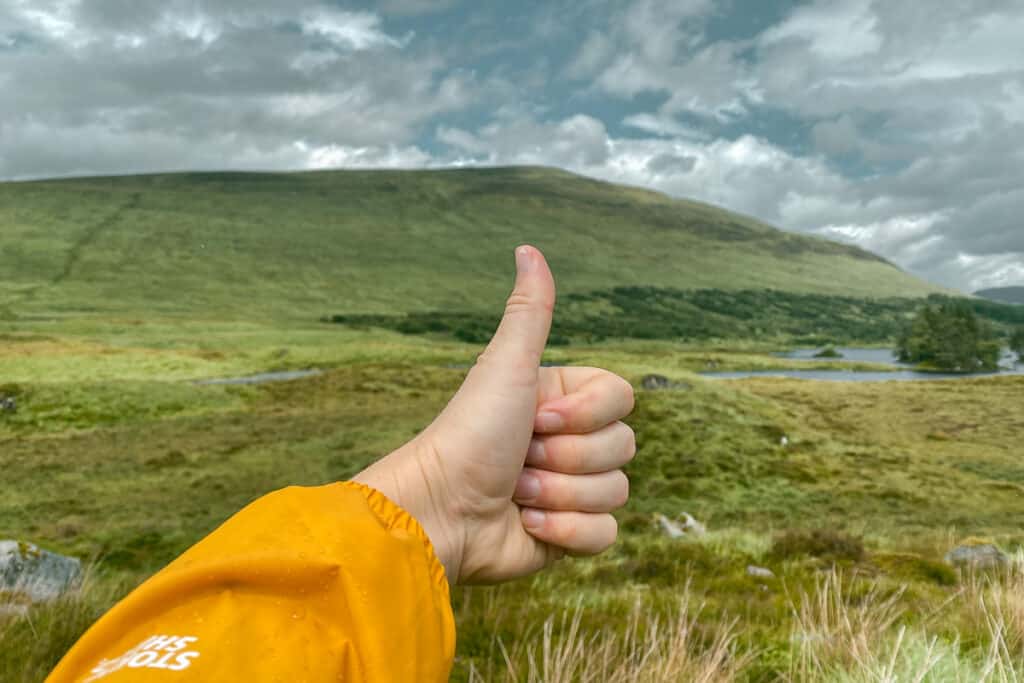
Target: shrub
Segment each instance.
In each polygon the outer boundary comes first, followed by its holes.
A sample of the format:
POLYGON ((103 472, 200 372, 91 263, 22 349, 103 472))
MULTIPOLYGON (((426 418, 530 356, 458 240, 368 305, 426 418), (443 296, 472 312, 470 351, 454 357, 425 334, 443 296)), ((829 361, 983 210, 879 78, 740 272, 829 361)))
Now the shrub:
POLYGON ((846 560, 856 562, 863 560, 866 553, 861 539, 837 530, 825 529, 813 529, 809 530, 787 530, 775 538, 769 556, 774 559, 781 560, 804 556, 810 556, 835 561, 846 560))

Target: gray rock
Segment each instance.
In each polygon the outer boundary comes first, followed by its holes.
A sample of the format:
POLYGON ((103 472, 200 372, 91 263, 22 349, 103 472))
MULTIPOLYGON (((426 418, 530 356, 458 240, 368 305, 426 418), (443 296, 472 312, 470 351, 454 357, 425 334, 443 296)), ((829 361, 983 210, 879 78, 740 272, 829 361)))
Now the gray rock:
POLYGON ((13 594, 31 602, 37 602, 55 599, 76 584, 81 576, 82 569, 80 560, 42 550, 33 544, 10 540, 1 540, 0 545, 0 592, 13 594))
POLYGON ((953 566, 977 569, 990 569, 1002 567, 1009 561, 1007 556, 994 545, 990 544, 978 544, 976 545, 961 545, 954 548, 946 554, 945 561, 953 566))
POLYGON ((666 376, 655 374, 648 374, 641 379, 641 387, 646 390, 654 390, 667 388, 672 384, 666 376))
POLYGON ((0 396, 0 412, 17 412, 17 403, 15 397, 0 396))
POLYGON ((686 512, 682 512, 678 518, 682 520, 683 524, 683 529, 688 533, 701 536, 707 533, 706 527, 686 512))
POLYGON ((655 521, 664 534, 671 538, 679 538, 686 535, 695 535, 700 536, 706 534, 706 528, 688 513, 682 512, 676 520, 672 520, 659 513, 655 515, 655 521))
POLYGON ((665 376, 657 374, 647 374, 641 380, 641 388, 645 390, 690 389, 691 385, 684 382, 674 382, 665 376))
POLYGON ((662 532, 670 538, 679 538, 685 535, 685 533, 681 526, 658 512, 655 516, 656 522, 662 532))
POLYGON ((775 578, 774 573, 769 569, 752 565, 747 565, 746 572, 749 576, 757 578, 771 579, 775 578))

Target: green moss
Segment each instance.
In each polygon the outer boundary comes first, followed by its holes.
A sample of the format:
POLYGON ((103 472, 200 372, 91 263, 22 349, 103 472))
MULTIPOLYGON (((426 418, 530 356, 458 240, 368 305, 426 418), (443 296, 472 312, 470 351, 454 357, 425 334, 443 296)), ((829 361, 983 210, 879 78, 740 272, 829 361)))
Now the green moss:
POLYGON ((846 560, 857 563, 865 558, 865 550, 862 539, 836 529, 822 529, 792 529, 784 531, 774 539, 769 556, 777 560, 784 560, 807 556, 834 561, 846 560))
POLYGON ((959 579, 957 572, 951 567, 943 562, 922 557, 909 553, 877 553, 872 555, 872 562, 887 574, 899 581, 907 583, 922 582, 932 583, 942 586, 953 586, 957 584, 959 579))

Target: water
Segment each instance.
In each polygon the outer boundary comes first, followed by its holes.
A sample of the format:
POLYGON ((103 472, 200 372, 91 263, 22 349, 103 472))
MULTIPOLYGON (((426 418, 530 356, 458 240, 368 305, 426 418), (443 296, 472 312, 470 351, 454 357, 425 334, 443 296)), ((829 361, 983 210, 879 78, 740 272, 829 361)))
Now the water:
POLYGON ((905 370, 886 372, 869 372, 817 370, 778 370, 702 373, 702 376, 717 379, 739 379, 751 377, 779 377, 823 381, 858 382, 907 381, 927 381, 957 379, 957 380, 999 376, 1024 375, 1024 366, 1017 365, 1016 369, 993 373, 959 374, 927 373, 905 370))
POLYGON ((1001 360, 1002 371, 995 373, 960 374, 950 373, 928 373, 912 370, 908 365, 900 363, 891 349, 836 348, 843 355, 843 359, 814 358, 821 349, 800 349, 777 356, 786 358, 820 362, 829 361, 867 362, 888 365, 900 369, 888 372, 868 371, 801 369, 795 370, 774 370, 700 373, 706 377, 717 379, 738 379, 754 377, 780 377, 820 381, 861 382, 957 380, 1012 375, 1024 375, 1024 364, 1017 363, 1016 355, 1007 351, 1001 360))
POLYGON ((816 354, 820 352, 819 348, 800 349, 776 354, 778 357, 792 359, 822 362, 836 361, 863 362, 906 367, 898 361, 894 349, 836 347, 836 351, 842 354, 843 358, 815 358, 816 354))
POLYGON ((320 370, 313 369, 307 370, 264 373, 244 377, 197 380, 194 384, 205 385, 246 384, 258 384, 267 382, 286 381, 305 378, 321 374, 320 370))
MULTIPOLYGON (((777 357, 790 359, 823 362, 839 361, 854 362, 862 362, 887 365, 895 367, 909 368, 911 365, 899 362, 894 349, 882 348, 870 348, 836 347, 836 351, 842 354, 842 358, 817 358, 816 355, 823 349, 817 348, 805 348, 776 354, 777 357)), ((1013 370, 1017 360, 1016 354, 1008 349, 1004 349, 1000 362, 1002 367, 1013 370)))

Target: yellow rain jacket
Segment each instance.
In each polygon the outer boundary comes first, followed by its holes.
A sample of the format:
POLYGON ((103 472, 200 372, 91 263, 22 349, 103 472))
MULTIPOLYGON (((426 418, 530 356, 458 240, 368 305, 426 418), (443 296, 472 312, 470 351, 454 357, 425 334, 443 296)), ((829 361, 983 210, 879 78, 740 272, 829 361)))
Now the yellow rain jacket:
POLYGON ((446 577, 424 531, 414 519, 380 493, 361 484, 349 482, 310 488, 289 487, 256 500, 121 601, 85 633, 47 679, 47 683, 100 681, 104 683, 209 681, 214 682, 420 682, 447 681, 454 656, 455 631, 446 577))

